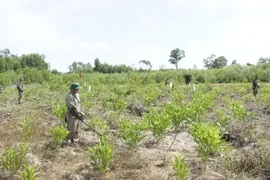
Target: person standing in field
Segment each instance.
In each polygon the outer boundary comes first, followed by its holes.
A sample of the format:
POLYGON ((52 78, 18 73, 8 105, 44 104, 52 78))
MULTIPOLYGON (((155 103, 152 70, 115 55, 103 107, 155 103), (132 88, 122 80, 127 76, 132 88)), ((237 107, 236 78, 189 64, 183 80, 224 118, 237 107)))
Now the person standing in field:
POLYGON ((19 80, 18 85, 17 83, 18 97, 18 104, 21 104, 22 102, 23 87, 24 78, 23 80, 22 76, 19 80))
POLYGON ((258 90, 260 87, 258 83, 258 76, 256 75, 252 82, 252 88, 254 97, 256 97, 256 96, 258 92, 258 90))
POLYGON ((70 92, 67 94, 66 99, 67 112, 66 115, 67 128, 69 132, 69 133, 66 138, 66 142, 69 144, 70 142, 75 144, 78 145, 79 135, 80 124, 80 120, 83 120, 83 118, 85 114, 81 111, 81 107, 79 95, 80 84, 78 83, 72 83, 69 89, 70 89, 70 92))

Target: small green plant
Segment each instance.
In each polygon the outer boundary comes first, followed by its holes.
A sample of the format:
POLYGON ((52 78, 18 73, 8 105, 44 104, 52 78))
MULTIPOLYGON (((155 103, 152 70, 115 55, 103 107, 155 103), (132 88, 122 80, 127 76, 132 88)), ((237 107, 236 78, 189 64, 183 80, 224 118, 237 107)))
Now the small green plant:
POLYGON ((6 147, 5 146, 4 151, 0 157, 1 163, 5 169, 9 171, 10 172, 17 172, 25 163, 26 165, 26 157, 28 146, 28 144, 24 143, 23 143, 19 145, 20 146, 15 148, 11 147, 6 147))
POLYGON ((156 102, 156 100, 158 96, 158 92, 155 90, 151 90, 153 91, 149 90, 151 91, 147 93, 143 96, 144 102, 145 105, 150 106, 151 104, 155 104, 156 102))
POLYGON ((119 114, 123 112, 126 108, 127 107, 127 103, 124 99, 124 98, 119 95, 113 95, 110 100, 111 102, 112 109, 118 113, 119 114))
POLYGON ((143 128, 141 123, 134 123, 127 120, 120 120, 118 126, 121 138, 128 147, 133 150, 138 144, 145 136, 143 135, 142 128, 143 128))
POLYGON ((165 134, 168 130, 170 126, 171 120, 170 122, 170 117, 167 113, 163 111, 159 112, 160 111, 156 108, 152 108, 149 113, 143 115, 143 121, 146 121, 148 129, 151 131, 152 131, 153 135, 157 138, 158 141, 164 138, 165 134))
POLYGON ((113 157, 113 149, 111 145, 109 145, 107 138, 103 136, 100 137, 100 142, 96 147, 92 148, 89 147, 88 149, 88 153, 93 162, 93 164, 95 168, 104 172, 108 169, 107 168, 113 157))
POLYGON ((20 180, 35 180, 38 173, 36 173, 36 171, 35 167, 30 166, 26 165, 24 165, 24 170, 19 173, 20 180))
POLYGON ((204 94, 199 92, 194 95, 193 100, 190 104, 189 113, 190 119, 195 120, 202 117, 212 106, 213 104, 213 99, 214 99, 213 95, 204 93, 206 94, 204 94))
POLYGON ((88 124, 91 127, 97 130, 101 133, 103 134, 105 133, 109 133, 110 129, 110 128, 107 122, 106 121, 99 118, 97 117, 95 117, 89 121, 88 124))
POLYGON ((50 129, 50 133, 52 137, 53 142, 54 142, 57 147, 62 145, 63 143, 63 141, 69 133, 69 132, 63 125, 59 125, 50 129))
POLYGON ((221 140, 219 127, 212 125, 208 125, 204 123, 200 122, 195 122, 190 125, 190 129, 189 132, 192 136, 195 142, 198 144, 197 149, 198 152, 203 162, 206 162, 208 158, 215 155, 215 153, 216 153, 223 150, 223 145, 225 145, 223 140, 221 140))
POLYGON ((57 116, 56 117, 60 118, 63 123, 66 115, 67 110, 66 109, 66 105, 64 104, 58 104, 54 106, 53 107, 53 114, 57 116))
POLYGON ((176 177, 177 180, 186 180, 188 175, 189 175, 190 171, 189 170, 188 164, 187 166, 184 161, 184 157, 180 155, 178 156, 176 156, 173 161, 173 167, 174 173, 176 177))
POLYGON ((244 104, 240 101, 233 101, 229 103, 229 107, 231 111, 232 115, 233 118, 238 120, 243 121, 247 119, 250 115, 250 114, 245 108, 243 105, 244 104))
POLYGON ((220 110, 218 110, 217 114, 218 120, 218 124, 221 128, 225 128, 228 124, 229 123, 229 119, 224 111, 220 110))
POLYGON ((190 111, 187 107, 187 106, 180 104, 176 104, 172 103, 174 104, 169 104, 165 105, 165 112, 169 115, 169 119, 171 119, 172 124, 176 131, 177 130, 178 130, 181 124, 184 120, 188 120, 190 112, 190 111))
POLYGON ((21 132, 22 134, 22 138, 23 142, 26 142, 28 140, 30 133, 31 135, 32 129, 32 128, 30 120, 26 118, 24 118, 20 123, 21 132))

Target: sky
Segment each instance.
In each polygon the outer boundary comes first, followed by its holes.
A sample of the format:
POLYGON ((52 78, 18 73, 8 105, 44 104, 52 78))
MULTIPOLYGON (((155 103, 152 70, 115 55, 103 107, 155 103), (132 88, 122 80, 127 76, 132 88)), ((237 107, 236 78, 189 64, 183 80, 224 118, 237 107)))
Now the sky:
POLYGON ((101 62, 113 65, 124 64, 135 67, 141 67, 140 60, 149 60, 152 64, 154 69, 159 69, 162 65, 166 68, 175 68, 168 60, 172 49, 178 48, 185 50, 186 57, 179 62, 179 68, 191 68, 195 65, 199 68, 203 68, 203 59, 213 54, 227 57, 229 65, 234 59, 241 64, 251 63, 255 64, 260 57, 270 57, 270 26, 269 22, 270 16, 270 0, 264 0, 137 0, 37 0, 0 0, 0 15, 1 19, 0 34, 0 49, 8 48, 12 54, 19 54, 38 53, 47 55, 45 61, 50 63, 51 68, 63 72, 68 72, 68 67, 74 61, 94 64, 94 59, 98 57, 101 62))

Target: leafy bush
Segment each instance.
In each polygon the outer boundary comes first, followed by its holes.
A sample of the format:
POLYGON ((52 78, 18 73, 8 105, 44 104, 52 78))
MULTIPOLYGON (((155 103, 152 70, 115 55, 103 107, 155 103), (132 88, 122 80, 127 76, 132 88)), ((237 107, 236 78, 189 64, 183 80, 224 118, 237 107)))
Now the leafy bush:
POLYGON ((1 163, 5 169, 9 171, 10 172, 17 172, 25 163, 26 165, 26 157, 28 145, 29 144, 23 143, 19 145, 20 146, 15 148, 11 147, 6 147, 5 146, 4 151, 0 157, 1 163))
POLYGON ((88 149, 88 153, 90 157, 93 161, 93 163, 94 167, 103 172, 104 172, 108 169, 107 168, 113 157, 113 150, 112 146, 110 146, 106 137, 102 136, 100 138, 100 142, 96 147, 92 148, 89 147, 88 149))
POLYGON ((176 156, 173 161, 173 167, 174 173, 176 177, 177 180, 183 180, 187 179, 187 177, 189 174, 190 173, 188 165, 186 165, 184 161, 184 157, 180 155, 178 156, 176 156))
POLYGON ((63 143, 63 141, 69 133, 69 132, 63 125, 59 125, 55 127, 50 129, 50 133, 52 137, 53 142, 54 142, 57 147, 62 145, 63 143))
POLYGON ((229 107, 231 111, 232 115, 233 118, 241 121, 247 120, 247 119, 251 114, 247 111, 243 105, 244 104, 240 101, 232 101, 229 103, 229 107))
POLYGON ((27 141, 32 130, 32 126, 30 120, 26 118, 24 118, 22 122, 20 124, 22 136, 22 139, 24 142, 27 141))
POLYGON ((141 140, 146 136, 143 135, 142 128, 143 130, 142 124, 138 123, 133 123, 127 120, 120 120, 118 124, 119 132, 120 132, 120 136, 121 138, 124 142, 130 149, 134 149, 141 140))
POLYGON ((58 105, 54 105, 52 111, 53 109, 53 114, 57 116, 56 117, 60 118, 63 123, 66 115, 67 110, 66 107, 66 105, 64 104, 56 104, 58 105))
POLYGON ((30 166, 26 165, 24 165, 24 170, 19 173, 19 176, 21 180, 35 180, 38 173, 36 173, 36 171, 35 167, 30 166))
POLYGON ((168 130, 170 126, 171 120, 170 122, 170 117, 167 113, 163 111, 159 112, 160 111, 156 108, 152 108, 149 113, 143 115, 143 121, 146 121, 147 126, 150 131, 152 131, 153 135, 157 138, 158 141, 162 139, 165 135, 165 134, 168 130))
POLYGON ((221 140, 220 133, 220 129, 216 126, 212 125, 208 125, 204 123, 200 122, 195 122, 190 125, 190 129, 189 132, 192 136, 195 142, 198 144, 197 149, 198 152, 201 158, 204 162, 210 157, 215 155, 215 153, 216 153, 223 150, 224 141, 221 140))
POLYGON ((89 119, 88 125, 93 128, 97 130, 98 131, 103 134, 105 133, 109 133, 110 129, 109 125, 106 123, 107 122, 99 118, 95 117, 93 118, 90 120, 89 119))

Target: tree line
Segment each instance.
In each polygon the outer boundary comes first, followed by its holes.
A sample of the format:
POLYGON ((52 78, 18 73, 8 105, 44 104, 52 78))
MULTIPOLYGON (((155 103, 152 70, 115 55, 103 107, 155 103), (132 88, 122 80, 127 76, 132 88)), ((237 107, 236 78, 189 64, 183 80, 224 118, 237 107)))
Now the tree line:
MULTIPOLYGON (((9 49, 5 48, 7 49, 0 50, 0 73, 12 70, 17 71, 18 69, 31 68, 36 68, 40 70, 50 70, 50 64, 45 61, 46 57, 44 54, 33 53, 29 54, 24 54, 20 56, 12 54, 9 49)), ((94 61, 94 67, 89 63, 78 62, 74 62, 68 67, 69 73, 91 73, 95 72, 104 73, 124 73, 132 71, 137 71, 141 72, 150 71, 152 67, 151 60, 140 60, 139 63, 144 65, 148 68, 144 69, 140 68, 141 69, 135 69, 130 66, 124 64, 118 65, 111 65, 107 63, 101 63, 97 57, 94 61)), ((208 69, 218 69, 223 68, 228 66, 228 61, 225 56, 218 56, 211 54, 208 58, 203 59, 204 67, 208 69)), ((179 68, 179 63, 185 56, 185 51, 178 48, 174 48, 170 53, 168 61, 175 66, 178 71, 179 68)), ((270 63, 270 58, 265 58, 261 57, 256 64, 270 63)), ((54 69, 51 72, 54 74, 62 74, 58 70, 54 69)), ((231 65, 237 65, 236 60, 233 60, 231 65)), ((247 63, 246 66, 253 66, 253 64, 247 63)), ((197 65, 194 65, 195 70, 197 65)))
POLYGON ((12 54, 11 54, 9 49, 4 49, 0 51, 0 73, 12 70, 17 71, 17 70, 22 68, 22 69, 27 67, 40 69, 41 70, 49 70, 49 63, 47 63, 45 62, 45 58, 46 58, 44 54, 33 53, 29 54, 24 54, 20 56, 12 54))

